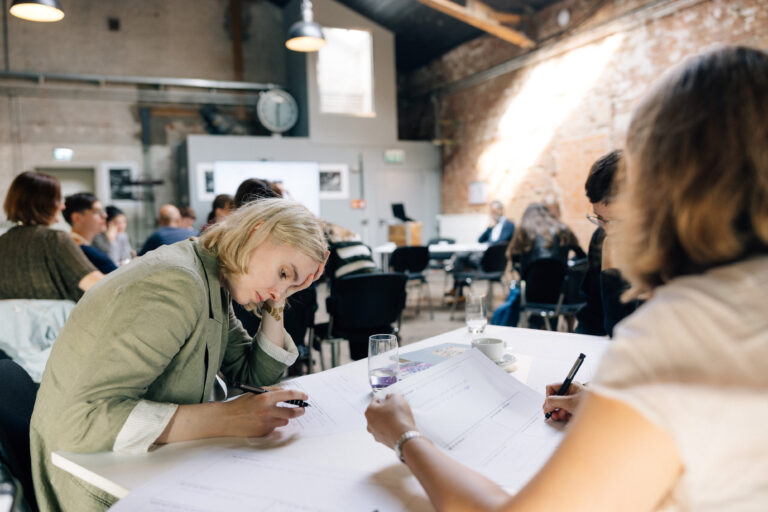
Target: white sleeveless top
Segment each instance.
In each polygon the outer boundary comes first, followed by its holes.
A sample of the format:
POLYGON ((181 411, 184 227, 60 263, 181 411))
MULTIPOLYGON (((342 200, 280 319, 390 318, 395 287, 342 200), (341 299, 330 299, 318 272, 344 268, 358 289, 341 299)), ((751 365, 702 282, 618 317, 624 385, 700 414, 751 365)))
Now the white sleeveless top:
POLYGON ((768 257, 762 256, 714 269, 701 275, 681 277, 655 290, 653 298, 616 327, 614 342, 602 359, 596 378, 590 386, 597 393, 626 403, 674 438, 684 467, 681 477, 658 510, 673 511, 768 511, 768 257))

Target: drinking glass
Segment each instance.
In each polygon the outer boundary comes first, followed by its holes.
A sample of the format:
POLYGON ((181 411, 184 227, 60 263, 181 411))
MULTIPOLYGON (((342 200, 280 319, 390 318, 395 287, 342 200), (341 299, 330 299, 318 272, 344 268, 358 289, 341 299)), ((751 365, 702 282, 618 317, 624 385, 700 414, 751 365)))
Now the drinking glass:
POLYGON ((391 334, 377 334, 369 337, 368 360, 368 367, 369 381, 374 392, 397 382, 399 370, 399 366, 398 345, 396 336, 391 334))
POLYGON ((478 334, 483 332, 487 323, 487 317, 485 301, 485 294, 470 294, 466 299, 465 317, 469 332, 473 334, 478 334))

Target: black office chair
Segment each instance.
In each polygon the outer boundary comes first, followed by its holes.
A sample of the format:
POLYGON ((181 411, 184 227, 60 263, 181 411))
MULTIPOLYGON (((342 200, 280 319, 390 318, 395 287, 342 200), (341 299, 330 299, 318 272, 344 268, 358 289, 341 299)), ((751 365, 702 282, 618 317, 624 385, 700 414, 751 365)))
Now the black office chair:
POLYGON ((531 316, 540 318, 547 330, 553 330, 549 320, 560 317, 565 299, 567 264, 559 258, 540 258, 529 263, 522 271, 520 285, 520 325, 524 327, 531 327, 531 316))
MULTIPOLYGON (((500 283, 507 265, 506 252, 507 242, 489 246, 485 251, 482 257, 479 270, 454 273, 454 278, 459 287, 457 298, 463 294, 463 287, 469 285, 470 287, 473 281, 484 280, 488 281, 487 302, 488 311, 493 311, 493 283, 500 283)), ((458 300, 454 300, 450 318, 452 321, 458 300)))
POLYGON ((316 331, 318 338, 315 347, 320 350, 322 341, 329 341, 332 346, 332 364, 336 367, 338 360, 339 340, 344 339, 349 341, 351 358, 355 360, 367 357, 368 337, 373 334, 395 334, 399 337, 401 315, 405 305, 407 276, 402 273, 380 273, 345 276, 337 280, 330 295, 326 300, 326 308, 329 315, 329 324, 317 324, 316 331))
MULTIPOLYGON (((454 253, 452 252, 444 252, 442 253, 430 253, 430 268, 439 269, 444 269, 447 261, 453 257, 454 253)), ((427 244, 428 247, 432 245, 443 244, 455 244, 456 242, 454 238, 436 237, 429 240, 427 244)))
POLYGON ((292 295, 288 299, 288 305, 285 309, 284 325, 297 347, 299 355, 295 364, 288 369, 288 375, 301 375, 303 371, 302 365, 306 365, 308 374, 313 373, 313 363, 311 351, 312 342, 314 338, 314 317, 318 308, 316 287, 313 285, 292 295))
POLYGON ((389 264, 392 270, 396 272, 405 273, 407 277, 407 283, 418 280, 419 292, 417 303, 416 314, 420 314, 420 309, 423 293, 423 288, 426 284, 427 290, 427 296, 430 313, 430 319, 434 319, 430 289, 424 272, 429 265, 430 255, 428 247, 424 246, 405 246, 396 248, 391 255, 389 264))
POLYGON ((38 510, 32 482, 29 435, 31 417, 38 387, 23 368, 10 359, 0 360, 0 486, 9 485, 8 489, 14 489, 14 503, 9 510, 38 510))

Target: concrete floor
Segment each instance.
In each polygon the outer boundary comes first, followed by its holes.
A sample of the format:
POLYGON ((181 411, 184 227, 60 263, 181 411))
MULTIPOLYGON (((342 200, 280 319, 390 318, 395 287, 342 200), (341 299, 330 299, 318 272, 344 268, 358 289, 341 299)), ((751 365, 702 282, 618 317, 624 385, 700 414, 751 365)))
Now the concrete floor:
MULTIPOLYGON (((424 296, 421 302, 421 311, 417 316, 418 286, 415 282, 408 284, 406 308, 403 312, 400 334, 401 338, 401 347, 466 325, 464 321, 463 303, 459 303, 453 320, 450 319, 452 305, 448 304, 442 304, 443 294, 453 283, 449 275, 446 282, 443 270, 429 270, 427 276, 428 286, 434 312, 434 319, 430 319, 427 297, 427 286, 424 287, 424 296)), ((316 323, 328 322, 328 315, 325 309, 325 299, 328 295, 328 289, 324 282, 318 288, 318 310, 315 317, 316 323)), ((493 307, 498 307, 503 301, 506 296, 500 285, 495 284, 493 307)), ((351 362, 348 343, 344 340, 341 344, 340 364, 351 362)), ((331 346, 324 342, 322 354, 326 369, 331 367, 331 346)), ((478 293, 485 293, 487 289, 487 281, 479 281, 473 285, 472 290, 478 293)), ((313 350, 314 372, 322 371, 318 352, 313 350)))

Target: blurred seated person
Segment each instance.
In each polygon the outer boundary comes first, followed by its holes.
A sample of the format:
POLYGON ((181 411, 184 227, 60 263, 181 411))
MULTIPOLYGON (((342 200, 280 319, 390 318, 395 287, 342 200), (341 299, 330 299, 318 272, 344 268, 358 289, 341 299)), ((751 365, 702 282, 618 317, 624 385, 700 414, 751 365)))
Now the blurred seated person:
POLYGON ((213 199, 212 208, 207 217, 206 223, 201 230, 201 233, 214 224, 220 222, 234 211, 235 207, 235 202, 233 197, 228 194, 219 194, 213 199))
POLYGON ((572 251, 576 258, 583 258, 587 256, 580 246, 577 238, 568 226, 557 220, 550 210, 542 203, 531 203, 526 209, 519 225, 507 249, 507 257, 510 262, 517 261, 519 274, 523 275, 528 266, 534 261, 544 258, 553 258, 563 261, 566 265, 572 251))
POLYGON ((190 206, 180 206, 179 210, 181 217, 179 224, 179 228, 180 227, 192 230, 194 229, 194 224, 196 221, 196 213, 194 209, 190 206))
POLYGON ((279 188, 275 188, 272 183, 266 180, 257 178, 249 178, 239 185, 234 198, 234 202, 235 208, 239 208, 249 202, 260 199, 282 197, 282 193, 279 188))
POLYGON ((359 235, 336 224, 330 223, 325 223, 325 231, 329 246, 330 255, 326 267, 326 274, 331 290, 335 280, 345 276, 366 273, 376 273, 378 269, 373 259, 371 249, 361 241, 359 235))
POLYGON ((95 236, 103 232, 106 228, 106 220, 107 216, 101 204, 93 194, 87 193, 77 193, 66 197, 63 213, 64 219, 72 227, 71 235, 73 239, 79 246, 91 263, 104 274, 111 272, 117 269, 115 262, 104 252, 91 244, 95 236))
POLYGON ((157 220, 158 229, 151 235, 147 239, 138 254, 141 256, 163 245, 168 245, 196 236, 195 232, 189 229, 180 227, 181 215, 177 207, 170 204, 165 204, 160 209, 157 220))
MULTIPOLYGON (((491 245, 510 241, 515 233, 515 224, 504 216, 504 206, 499 200, 493 200, 489 206, 489 214, 490 220, 488 228, 479 236, 478 242, 491 245)), ((483 254, 481 253, 469 253, 456 255, 453 266, 456 273, 479 268, 483 254)), ((454 287, 446 294, 452 296, 457 296, 461 295, 461 288, 467 284, 464 282, 459 282, 454 278, 454 287)))
POLYGON ((28 171, 20 174, 12 181, 4 202, 4 210, 9 220, 18 224, 0 236, 0 261, 4 262, 4 268, 0 275, 0 299, 18 299, 79 300, 84 293, 104 276, 86 257, 67 232, 50 229, 50 225, 58 221, 60 212, 63 208, 59 180, 44 173, 28 171))
POLYGON ((127 224, 127 218, 123 211, 112 205, 106 206, 106 230, 102 233, 97 234, 93 240, 92 245, 106 254, 114 262, 120 265, 130 261, 135 255, 126 232, 127 224))
POLYGON ((643 301, 636 298, 626 302, 621 301, 621 295, 629 288, 629 284, 622 276, 619 270, 613 266, 610 256, 610 244, 606 243, 606 228, 610 229, 610 224, 615 218, 613 205, 616 186, 615 182, 622 155, 621 150, 616 150, 603 156, 593 164, 585 184, 586 193, 592 205, 593 214, 586 217, 598 227, 591 237, 588 253, 588 269, 581 286, 581 293, 586 299, 586 306, 577 314, 578 324, 576 333, 613 336, 613 327, 621 320, 636 310, 643 301))

